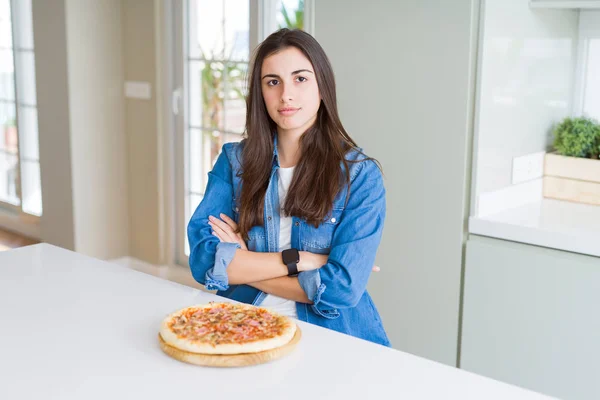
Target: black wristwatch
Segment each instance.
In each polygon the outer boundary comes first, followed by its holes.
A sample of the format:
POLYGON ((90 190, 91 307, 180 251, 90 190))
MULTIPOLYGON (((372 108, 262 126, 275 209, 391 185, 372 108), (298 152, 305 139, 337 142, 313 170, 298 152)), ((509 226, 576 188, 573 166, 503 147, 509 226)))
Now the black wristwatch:
POLYGON ((288 276, 294 276, 298 275, 298 269, 297 265, 299 261, 299 250, 293 248, 282 251, 282 259, 284 264, 287 265, 288 271, 288 276))

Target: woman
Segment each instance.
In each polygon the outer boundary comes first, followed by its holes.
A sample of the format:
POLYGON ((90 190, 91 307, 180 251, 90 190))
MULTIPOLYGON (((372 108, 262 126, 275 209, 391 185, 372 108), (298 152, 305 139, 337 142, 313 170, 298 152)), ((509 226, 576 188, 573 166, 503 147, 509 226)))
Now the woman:
POLYGON ((217 289, 219 295, 242 302, 268 307, 292 317, 384 345, 390 345, 379 315, 366 289, 382 234, 386 203, 382 175, 376 161, 365 156, 343 128, 338 115, 333 71, 324 51, 313 37, 303 31, 283 29, 269 36, 256 50, 250 74, 247 102, 246 139, 239 143, 225 144, 211 172, 205 194, 188 225, 188 236, 191 252, 189 260, 193 277, 210 290, 217 289))

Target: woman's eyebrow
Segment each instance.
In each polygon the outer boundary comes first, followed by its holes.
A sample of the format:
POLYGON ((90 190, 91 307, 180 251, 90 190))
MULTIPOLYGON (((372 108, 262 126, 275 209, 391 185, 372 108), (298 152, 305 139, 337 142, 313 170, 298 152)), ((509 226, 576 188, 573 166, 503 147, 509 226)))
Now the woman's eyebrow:
MULTIPOLYGON (((281 79, 281 77, 279 75, 275 74, 266 74, 260 79, 270 78, 274 78, 281 79)), ((313 72, 307 69, 302 69, 291 72, 291 75, 295 75, 300 73, 303 72, 307 72, 313 74, 314 74, 313 72)))
POLYGON ((313 73, 313 72, 307 69, 302 69, 294 71, 293 71, 291 75, 294 75, 298 74, 302 72, 306 72, 313 73))

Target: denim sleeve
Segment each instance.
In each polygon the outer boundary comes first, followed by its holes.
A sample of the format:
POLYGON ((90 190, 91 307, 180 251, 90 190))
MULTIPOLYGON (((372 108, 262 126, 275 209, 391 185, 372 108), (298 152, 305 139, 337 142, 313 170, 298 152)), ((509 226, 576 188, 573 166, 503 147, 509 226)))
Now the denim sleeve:
POLYGON ((332 238, 331 248, 327 263, 318 270, 302 272, 298 278, 301 286, 313 303, 312 310, 319 315, 328 318, 335 318, 339 316, 338 309, 355 307, 363 296, 374 264, 377 250, 381 240, 386 212, 385 189, 381 172, 373 161, 363 161, 350 186, 350 196, 332 238))
POLYGON ((339 312, 337 308, 325 306, 321 301, 321 297, 325 291, 326 285, 322 283, 319 270, 312 270, 310 271, 301 272, 298 276, 300 285, 306 293, 308 298, 314 303, 311 306, 313 312, 325 318, 332 319, 339 317, 339 312))
POLYGON ((223 291, 229 289, 228 280, 228 276, 226 270, 227 267, 233 258, 237 249, 241 248, 240 244, 221 242, 217 244, 215 256, 215 262, 213 268, 208 269, 205 275, 205 285, 207 290, 218 290, 223 291))
POLYGON ((226 290, 228 286, 228 279, 226 269, 230 263, 239 245, 231 243, 220 243, 219 239, 212 234, 212 230, 207 220, 210 215, 218 217, 221 212, 234 219, 232 207, 233 199, 232 172, 228 154, 234 144, 229 143, 224 145, 220 154, 212 170, 208 175, 208 183, 202 200, 188 223, 187 232, 190 249, 189 265, 194 279, 210 290, 226 290))

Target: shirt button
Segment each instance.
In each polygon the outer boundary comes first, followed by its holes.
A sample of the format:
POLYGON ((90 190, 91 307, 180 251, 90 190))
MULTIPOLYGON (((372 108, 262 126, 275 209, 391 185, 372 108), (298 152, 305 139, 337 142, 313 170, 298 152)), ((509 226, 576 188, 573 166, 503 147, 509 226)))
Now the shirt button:
POLYGON ((268 216, 268 221, 271 221, 272 219, 272 217, 270 216, 268 216))
POLYGON ((335 223, 336 222, 336 218, 331 218, 331 223, 335 223))
POLYGON ((296 221, 295 224, 296 228, 297 227, 300 225, 298 221, 296 221))
POLYGON ((235 211, 238 212, 239 212, 239 208, 237 207, 235 207, 235 211))

